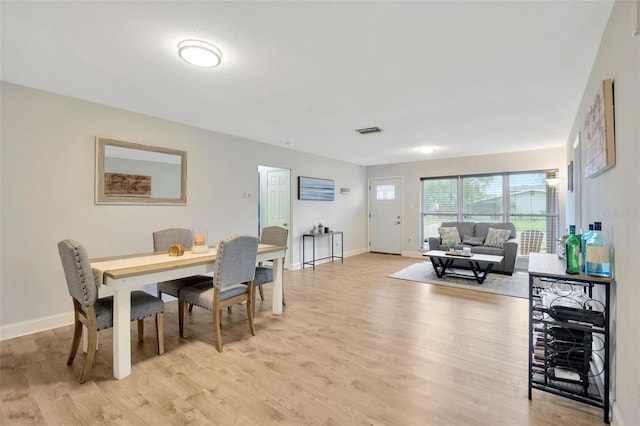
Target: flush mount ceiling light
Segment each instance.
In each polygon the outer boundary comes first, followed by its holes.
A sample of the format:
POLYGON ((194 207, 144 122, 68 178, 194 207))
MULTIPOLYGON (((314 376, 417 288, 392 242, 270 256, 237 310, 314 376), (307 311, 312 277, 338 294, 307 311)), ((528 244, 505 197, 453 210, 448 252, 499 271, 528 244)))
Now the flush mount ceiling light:
POLYGON ((420 147, 422 148, 418 148, 418 151, 423 154, 430 154, 434 152, 435 150, 435 148, 431 147, 420 147))
POLYGON ((210 68, 218 66, 221 62, 222 54, 220 50, 215 46, 204 41, 191 39, 181 41, 178 45, 178 54, 183 60, 195 66, 206 68, 210 68))

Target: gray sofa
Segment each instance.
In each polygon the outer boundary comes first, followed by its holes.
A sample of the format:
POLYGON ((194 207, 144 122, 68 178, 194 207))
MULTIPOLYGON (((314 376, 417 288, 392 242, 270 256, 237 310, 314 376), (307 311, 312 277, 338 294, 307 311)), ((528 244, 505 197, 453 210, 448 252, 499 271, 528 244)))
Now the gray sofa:
MULTIPOLYGON (((504 244, 504 248, 489 247, 482 245, 469 245, 462 242, 455 248, 459 250, 465 247, 471 247, 471 252, 474 253, 504 256, 503 262, 494 266, 491 272, 499 272, 505 274, 510 275, 514 272, 518 248, 515 226, 511 223, 457 222, 443 222, 440 227, 456 227, 462 240, 467 236, 476 237, 481 237, 482 241, 486 238, 489 228, 500 229, 507 229, 512 230, 509 239, 504 244)), ((428 238, 429 250, 440 250, 447 251, 449 248, 444 241, 442 243, 440 236, 428 238)), ((463 259, 457 260, 453 262, 453 267, 468 268, 468 263, 463 259)))

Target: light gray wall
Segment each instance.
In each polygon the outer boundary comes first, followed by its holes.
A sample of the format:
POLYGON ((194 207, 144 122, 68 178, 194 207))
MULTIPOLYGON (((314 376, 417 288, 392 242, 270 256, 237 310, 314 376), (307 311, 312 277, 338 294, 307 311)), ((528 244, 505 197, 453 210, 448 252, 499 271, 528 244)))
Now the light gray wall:
POLYGON ((92 257, 152 251, 152 231, 169 227, 207 227, 212 242, 232 233, 257 233, 257 197, 243 198, 244 191, 258 192, 258 165, 262 164, 291 169, 294 194, 298 174, 336 179, 336 185, 354 188, 350 196, 337 196, 334 202, 308 202, 292 199, 292 262, 299 263, 301 233, 320 221, 345 231, 345 251, 352 254, 364 251, 366 247, 365 205, 362 201, 366 180, 366 171, 364 167, 231 136, 2 82, 1 90, 1 222, 0 331, 4 338, 43 326, 49 327, 70 323, 71 302, 68 295, 56 245, 60 239, 73 238, 85 245, 92 257), (188 151, 188 206, 94 205, 95 143, 96 136, 188 151))
MULTIPOLYGON (((565 155, 564 148, 560 148, 481 156, 434 160, 428 160, 416 162, 377 166, 369 166, 368 171, 368 178, 404 177, 404 194, 403 253, 407 255, 419 255, 421 246, 420 235, 420 178, 425 177, 444 176, 504 172, 553 169, 557 168, 562 172, 565 162, 565 155)), ((560 206, 564 205, 564 197, 565 191, 559 190, 560 206)), ((561 223, 561 229, 565 226, 561 223)))
POLYGON ((597 91, 603 80, 614 79, 616 165, 595 178, 585 178, 584 171, 580 168, 581 192, 569 195, 568 205, 577 205, 581 197, 580 209, 573 208, 567 220, 583 227, 595 221, 603 221, 603 235, 612 241, 615 252, 614 270, 616 283, 614 288, 615 298, 614 309, 616 350, 615 355, 615 390, 614 423, 622 425, 640 425, 640 287, 640 269, 638 259, 638 236, 640 232, 640 46, 640 35, 632 38, 632 33, 640 24, 638 20, 638 2, 617 1, 614 6, 597 56, 575 118, 571 132, 567 140, 566 152, 570 159, 574 154, 573 143, 584 124, 584 119, 597 91))

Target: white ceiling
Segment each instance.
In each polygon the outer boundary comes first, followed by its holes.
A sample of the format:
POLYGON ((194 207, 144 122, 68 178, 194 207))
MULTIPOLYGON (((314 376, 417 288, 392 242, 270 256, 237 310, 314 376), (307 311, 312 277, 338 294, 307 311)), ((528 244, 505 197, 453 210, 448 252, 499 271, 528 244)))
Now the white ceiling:
POLYGON ((1 79, 14 83, 234 135, 294 149, 364 165, 381 164, 547 148, 565 144, 612 6, 612 1, 537 1, 362 1, 110 2, 6 2, 1 3, 1 79), (199 69, 184 63, 176 53, 179 40, 196 37, 213 43, 223 51, 223 63, 216 69, 199 69), (366 136, 355 133, 355 129, 379 125, 385 132, 366 136), (416 147, 435 146, 434 154, 419 154, 416 147))

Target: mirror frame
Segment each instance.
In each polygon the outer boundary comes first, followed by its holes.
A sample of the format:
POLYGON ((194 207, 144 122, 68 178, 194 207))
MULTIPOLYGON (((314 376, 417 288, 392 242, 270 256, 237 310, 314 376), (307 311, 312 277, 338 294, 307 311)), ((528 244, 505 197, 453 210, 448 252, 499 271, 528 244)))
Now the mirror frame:
POLYGON ((96 137, 96 151, 95 204, 130 204, 147 205, 151 204, 162 205, 187 205, 187 153, 183 151, 122 141, 106 138, 96 137), (125 148, 180 156, 181 160, 181 186, 180 190, 181 194, 180 198, 155 198, 139 196, 105 196, 105 172, 104 167, 106 146, 115 146, 125 148))

